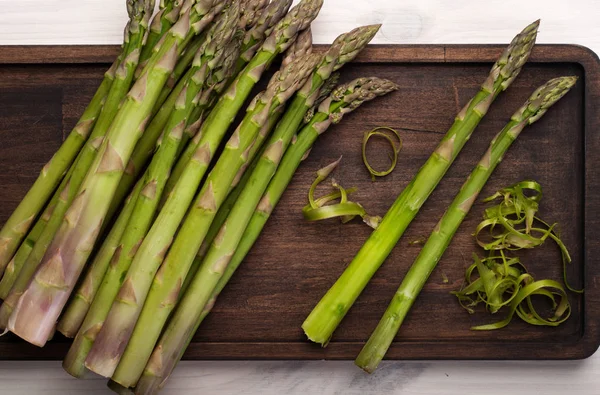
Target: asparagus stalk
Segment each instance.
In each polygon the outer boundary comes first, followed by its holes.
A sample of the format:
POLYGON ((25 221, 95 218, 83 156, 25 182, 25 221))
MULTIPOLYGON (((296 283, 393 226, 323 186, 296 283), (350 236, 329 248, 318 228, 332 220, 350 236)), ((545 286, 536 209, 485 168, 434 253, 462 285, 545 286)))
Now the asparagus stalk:
POLYGON ((374 371, 384 356, 422 288, 444 253, 456 232, 492 173, 516 138, 520 135, 524 128, 540 119, 552 105, 562 98, 576 82, 576 77, 563 77, 553 79, 537 89, 519 110, 512 116, 510 121, 492 141, 489 148, 474 169, 436 226, 406 275, 378 325, 355 361, 356 365, 370 373, 374 371))
POLYGON ((76 157, 84 143, 86 142, 106 99, 113 81, 115 72, 118 65, 117 60, 105 74, 99 87, 74 128, 58 150, 44 167, 35 182, 4 225, 0 231, 0 276, 4 273, 6 266, 13 256, 38 215, 76 157))
MULTIPOLYGON (((25 269, 21 270, 12 287, 5 303, 0 310, 0 317, 6 317, 10 315, 22 293, 25 289, 40 263, 60 226, 67 210, 75 198, 94 160, 113 119, 118 111, 121 102, 130 88, 140 52, 147 29, 148 20, 153 10, 154 0, 137 0, 128 2, 128 11, 130 19, 125 30, 124 49, 109 92, 100 114, 87 141, 68 174, 56 194, 56 202, 49 218, 43 217, 38 220, 37 230, 42 229, 25 261, 22 265, 25 269)), ((0 325, 6 327, 6 321, 0 321, 0 325)))
MULTIPOLYGON (((228 265, 224 262, 216 268, 210 268, 203 265, 175 310, 166 328, 152 354, 136 387, 136 394, 153 394, 165 383, 175 366, 182 356, 193 335, 200 323, 200 319, 211 306, 206 304, 222 274, 228 265)), ((318 136, 322 133, 334 122, 339 122, 344 114, 351 111, 364 102, 396 89, 395 85, 391 82, 374 78, 362 78, 340 87, 320 106, 320 111, 298 136, 296 142, 287 150, 263 200, 269 196, 277 200, 289 182, 301 160, 318 136)))
POLYGON ((80 314, 81 309, 86 311, 92 301, 100 285, 108 267, 118 247, 126 226, 132 214, 140 193, 144 185, 140 180, 134 189, 124 203, 122 209, 89 268, 88 272, 79 286, 77 292, 69 303, 57 325, 57 330, 66 337, 73 338, 76 334, 85 316, 80 314))
POLYGON ((326 346, 334 331, 373 275, 381 265, 421 207, 438 184, 496 97, 509 86, 519 73, 521 68, 528 58, 535 41, 538 25, 537 21, 527 27, 516 37, 494 65, 488 77, 479 91, 457 116, 453 125, 444 137, 432 155, 397 199, 381 222, 340 277, 316 306, 301 326, 308 338, 312 341, 326 346))
MULTIPOLYGON (((248 88, 253 87, 264 71, 280 53, 284 52, 295 39, 297 34, 308 27, 322 6, 323 0, 304 0, 283 17, 291 4, 291 0, 274 0, 264 11, 255 28, 248 32, 242 43, 241 54, 234 75, 238 75, 233 85, 247 96, 249 92, 248 88), (252 33, 252 37, 259 37, 247 42, 248 35, 252 33), (270 39, 265 43, 267 35, 270 39)), ((199 138, 189 145, 179 159, 167 184, 166 190, 170 192, 174 187, 194 153, 198 147, 199 138)), ((239 101, 223 98, 218 102, 218 107, 231 110, 226 116, 233 118, 242 105, 239 101)), ((232 89, 232 98, 238 97, 237 92, 232 89)))
MULTIPOLYGON (((284 153, 290 140, 301 124, 305 115, 315 104, 315 100, 322 94, 321 89, 333 73, 355 58, 377 33, 381 25, 369 25, 354 29, 337 37, 324 55, 317 69, 303 87, 296 95, 270 140, 268 147, 281 138, 284 153)), ((192 267, 197 267, 200 259, 205 253, 223 224, 252 172, 246 172, 239 183, 229 195, 219 210, 199 252, 199 258, 192 267)), ((326 97, 331 92, 327 92, 326 97)))
POLYGON ((43 347, 75 284, 94 245, 114 194, 136 142, 144 130, 155 101, 171 71, 186 39, 206 26, 222 8, 222 4, 217 6, 211 0, 207 3, 196 3, 192 0, 184 3, 182 16, 165 37, 162 45, 124 100, 77 195, 67 213, 61 226, 29 285, 21 297, 9 320, 8 329, 33 344, 43 347))
POLYGON ((159 40, 165 35, 177 20, 181 7, 181 0, 161 0, 159 4, 159 11, 154 17, 150 26, 146 40, 139 57, 139 66, 138 76, 151 57, 154 49, 159 40))
POLYGON ((81 377, 85 371, 84 362, 98 332, 109 311, 136 252, 152 223, 171 167, 175 159, 188 115, 201 96, 204 90, 209 91, 217 84, 228 79, 239 53, 239 40, 232 39, 239 15, 237 3, 229 8, 222 19, 212 28, 202 49, 198 53, 193 66, 194 76, 182 93, 166 129, 168 133, 162 140, 160 147, 148 169, 143 182, 144 187, 138 199, 130 221, 126 225, 119 249, 102 281, 102 285, 88 311, 89 302, 80 308, 76 315, 65 314, 58 328, 70 327, 76 330, 78 318, 85 319, 62 366, 73 376, 81 377))
POLYGON ((241 71, 254 56, 263 43, 266 37, 270 35, 273 28, 284 16, 288 12, 293 0, 272 0, 262 13, 252 28, 247 31, 243 40, 240 57, 236 67, 237 72, 241 71))
MULTIPOLYGON (((130 324, 130 329, 123 330, 124 318, 119 316, 119 325, 115 331, 103 330, 106 339, 114 339, 118 334, 128 331, 131 338, 118 338, 124 343, 128 343, 112 379, 125 386, 133 386, 141 375, 144 365, 139 363, 148 359, 162 328, 177 300, 183 281, 214 215, 230 189, 231 184, 237 172, 247 159, 249 151, 261 129, 267 125, 271 114, 278 111, 301 85, 311 73, 319 57, 308 54, 299 58, 274 75, 266 90, 257 96, 248 109, 247 114, 225 146, 224 150, 203 185, 194 203, 190 208, 186 217, 168 255, 155 276, 147 297, 140 305, 130 324)), ((107 353, 113 358, 114 354, 107 353)))

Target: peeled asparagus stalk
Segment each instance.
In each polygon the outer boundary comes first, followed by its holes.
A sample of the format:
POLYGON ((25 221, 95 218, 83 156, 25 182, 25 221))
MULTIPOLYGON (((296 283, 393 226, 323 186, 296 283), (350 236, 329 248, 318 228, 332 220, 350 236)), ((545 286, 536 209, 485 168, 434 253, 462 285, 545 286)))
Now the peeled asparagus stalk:
MULTIPOLYGON (((221 276, 234 261, 214 267, 202 267, 174 311, 170 320, 153 352, 135 389, 135 394, 152 394, 157 392, 165 383, 177 363, 180 359, 200 323, 200 319, 205 316, 204 312, 212 308, 208 302, 221 276)), ((339 87, 328 99, 323 102, 318 113, 308 125, 299 133, 298 138, 285 154, 263 200, 271 198, 276 200, 267 202, 273 207, 292 177, 295 170, 318 136, 322 133, 334 122, 339 122, 344 114, 351 111, 367 101, 396 89, 396 85, 388 81, 375 78, 363 78, 339 87)), ((258 209, 264 208, 261 204, 258 209)))
POLYGON ((522 107, 512 116, 510 121, 492 141, 488 149, 468 178, 438 223, 407 273, 385 313, 355 362, 357 366, 370 373, 374 371, 385 355, 410 309, 427 280, 446 250, 457 230, 478 197, 480 192, 508 149, 526 127, 539 120, 549 108, 564 96, 576 82, 576 77, 559 77, 551 80, 536 90, 522 107))
POLYGON ((125 98, 76 197, 66 214, 62 224, 36 272, 20 299, 9 319, 8 329, 34 345, 44 346, 93 248, 115 192, 130 156, 149 119, 154 103, 174 66, 185 41, 207 25, 222 8, 215 0, 199 3, 189 0, 182 6, 182 14, 178 21, 163 39, 161 47, 150 60, 145 70, 125 98))
POLYGON ((326 347, 333 333, 371 278, 381 265, 429 196, 447 171, 485 114, 496 97, 510 86, 527 60, 534 44, 537 33, 538 21, 524 29, 512 42, 493 66, 491 72, 479 91, 457 116, 455 121, 434 152, 410 183, 399 196, 381 222, 340 277, 316 306, 303 323, 302 328, 309 339, 326 347))

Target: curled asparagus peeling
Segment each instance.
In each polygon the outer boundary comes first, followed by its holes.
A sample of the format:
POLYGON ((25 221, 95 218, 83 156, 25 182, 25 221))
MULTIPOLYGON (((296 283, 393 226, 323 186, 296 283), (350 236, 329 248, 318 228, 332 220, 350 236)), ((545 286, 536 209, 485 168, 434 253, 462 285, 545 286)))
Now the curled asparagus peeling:
POLYGON ((388 127, 378 127, 365 133, 362 144, 362 155, 363 161, 368 170, 374 182, 375 177, 382 177, 391 173, 396 167, 398 155, 402 148, 402 140, 399 134, 395 129, 388 127), (390 143, 393 153, 391 157, 392 161, 389 168, 383 171, 376 171, 369 163, 367 157, 367 146, 369 141, 374 135, 385 139, 390 143), (395 135, 398 141, 397 147, 392 137, 386 131, 395 135))
POLYGON ((319 57, 310 53, 299 57, 274 75, 265 91, 258 95, 249 107, 246 116, 227 143, 213 169, 209 174, 179 231, 165 260, 160 267, 155 277, 138 319, 125 351, 116 370, 112 376, 113 380, 125 386, 133 386, 138 380, 166 321, 179 297, 178 293, 218 208, 225 198, 238 171, 248 159, 248 153, 263 127, 267 124, 271 114, 278 111, 311 74, 319 57))
MULTIPOLYGON (((285 153, 256 211, 244 233, 242 242, 235 250, 234 255, 222 263, 218 270, 206 272, 202 270, 197 274, 183 297, 176 307, 169 322, 153 352, 136 387, 136 394, 152 394, 164 385, 204 317, 208 314, 218 294, 235 271, 258 236, 273 208, 277 203, 301 161, 319 135, 325 132, 331 124, 339 122, 345 114, 357 108, 364 102, 397 89, 396 85, 388 81, 375 78, 361 78, 338 88, 329 98, 325 100, 311 122, 298 134, 298 138, 285 153)), ((243 189, 250 191, 252 183, 248 183, 249 188, 243 189)), ((272 152, 276 152, 279 148, 273 148, 272 152)), ((246 202, 244 198, 238 202, 246 202)))
POLYGON ((150 60, 145 70, 124 99, 107 135, 103 142, 75 199, 69 208, 59 229, 29 285, 19 300, 9 319, 8 329, 33 344, 43 347, 54 328, 57 320, 75 285, 99 234, 110 204, 134 147, 146 126, 156 99, 174 66, 184 42, 205 27, 222 8, 223 4, 210 0, 201 3, 190 0, 183 5, 182 14, 178 21, 163 39, 161 47, 150 60))
POLYGON ((455 233, 474 203, 485 184, 512 144, 526 127, 540 119, 550 107, 563 97, 576 82, 576 77, 554 78, 536 90, 519 110, 512 116, 510 121, 492 141, 490 146, 468 178, 436 226, 403 280, 394 297, 379 323, 356 360, 357 366, 370 373, 374 371, 383 358, 419 293, 450 243, 455 233))
MULTIPOLYGON (((0 317, 8 317, 12 312, 18 299, 24 291, 43 258, 49 246, 60 227, 67 211, 77 194, 94 160, 124 97, 130 89, 139 55, 147 28, 148 20, 153 10, 154 1, 144 0, 128 1, 129 22, 125 30, 124 49, 109 92, 105 102, 88 140, 82 149, 69 172, 56 193, 56 200, 48 217, 42 217, 36 227, 42 228, 29 255, 22 265, 19 275, 14 277, 14 282, 5 303, 0 309, 0 317)), ((7 322, 0 319, 0 326, 6 327, 7 322)))
POLYGON ((328 219, 338 217, 342 217, 342 223, 350 222, 355 216, 360 216, 366 224, 373 228, 377 227, 381 218, 368 215, 363 206, 358 203, 348 201, 348 191, 336 182, 332 180, 332 186, 339 191, 340 202, 332 205, 327 204, 332 201, 331 194, 315 200, 314 194, 319 184, 323 181, 328 178, 332 171, 340 164, 341 157, 337 160, 317 171, 317 177, 310 187, 308 195, 309 204, 302 209, 305 220, 314 221, 328 219))
POLYGON ((339 278, 318 303, 303 323, 302 328, 309 339, 324 346, 328 343, 333 333, 371 278, 384 261, 417 213, 449 168, 496 97, 509 86, 519 73, 528 58, 537 34, 538 22, 534 22, 523 30, 512 42, 493 66, 488 77, 475 97, 459 112, 454 123, 431 156, 396 200, 378 227, 372 234, 339 278))

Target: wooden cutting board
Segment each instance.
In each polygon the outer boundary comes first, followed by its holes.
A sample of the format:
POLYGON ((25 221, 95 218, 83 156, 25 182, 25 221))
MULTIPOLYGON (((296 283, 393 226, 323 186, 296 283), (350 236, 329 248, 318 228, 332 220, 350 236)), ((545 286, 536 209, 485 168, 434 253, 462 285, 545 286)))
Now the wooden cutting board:
MULTIPOLYGON (((335 177, 343 186, 359 188, 354 198, 374 214, 383 214, 421 166, 452 123, 455 115, 476 91, 504 46, 461 46, 370 46, 355 62, 343 69, 342 80, 371 75, 388 78, 400 85, 399 91, 364 106, 322 136, 307 160, 302 165, 251 253, 220 297, 214 309, 199 330, 185 355, 186 359, 353 359, 374 328, 420 247, 408 243, 428 235, 491 140, 534 89, 552 77, 575 74, 580 80, 570 93, 518 139, 485 187, 482 197, 524 179, 535 179, 545 188, 539 214, 549 222, 558 222, 561 236, 574 257, 567 274, 573 283, 586 286, 585 295, 570 294, 573 311, 568 321, 557 328, 533 327, 516 319, 507 329, 475 333, 470 326, 500 320, 481 311, 469 316, 448 292, 460 288, 473 251, 481 253, 471 235, 482 215, 484 203, 476 203, 424 289, 386 356, 391 359, 571 359, 589 357, 600 344, 600 111, 600 69, 597 56, 583 47, 563 45, 539 45, 513 86, 499 97, 457 160, 387 260, 364 291, 325 349, 306 341, 299 325, 351 260, 371 231, 358 221, 343 226, 336 220, 314 223, 304 221, 301 213, 315 170, 344 155, 335 177), (363 133, 377 126, 392 126, 401 132, 404 146, 394 173, 373 183, 362 163, 360 147, 363 133)), ((76 121, 119 48, 112 46, 62 46, 58 47, 0 47, 0 224, 5 221, 76 121)), ((58 336, 41 350, 9 335, 0 338, 0 359, 60 359, 65 355, 69 340, 58 336)), ((534 277, 562 279, 559 249, 548 243, 541 248, 520 255, 534 277)), ((386 165, 385 145, 375 142, 369 151, 375 164, 386 165)))

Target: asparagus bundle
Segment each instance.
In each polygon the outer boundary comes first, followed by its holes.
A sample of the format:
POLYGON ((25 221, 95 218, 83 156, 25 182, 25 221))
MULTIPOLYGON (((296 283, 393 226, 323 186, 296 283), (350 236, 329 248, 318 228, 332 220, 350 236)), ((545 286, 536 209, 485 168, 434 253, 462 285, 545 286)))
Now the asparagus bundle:
MULTIPOLYGON (((237 76, 231 87, 230 92, 220 99, 216 107, 218 111, 210 114, 208 123, 211 123, 218 118, 213 114, 218 114, 226 120, 228 126, 244 103, 238 100, 242 97, 247 98, 251 90, 276 57, 287 49, 296 39, 298 34, 307 28, 320 10, 324 0, 303 0, 288 13, 282 20, 277 23, 258 51, 256 51, 250 62, 243 61, 248 64, 240 73, 234 72, 237 76)), ((185 150, 174 169, 166 188, 169 193, 179 180, 192 156, 201 145, 200 141, 204 133, 202 133, 185 150)), ((280 14, 274 12, 264 25, 266 26, 280 14)), ((265 12, 277 11, 282 10, 279 6, 272 11, 268 7, 265 12)), ((244 57, 245 45, 243 41, 241 50, 244 57)), ((218 141, 220 141, 224 132, 219 132, 218 141)), ((217 148, 211 148, 212 153, 217 148)), ((210 147, 216 145, 211 143, 210 147)))
MULTIPOLYGON (((330 92, 323 95, 322 88, 325 82, 329 79, 333 72, 338 70, 345 64, 353 60, 378 32, 381 25, 370 25, 357 28, 336 38, 331 46, 324 55, 317 69, 296 95, 267 145, 271 146, 281 139, 283 153, 287 148, 290 140, 298 129, 306 114, 314 105, 319 96, 328 96, 330 92)), ((248 171, 239 182, 219 210, 199 252, 199 256, 192 267, 192 273, 194 273, 206 251, 228 216, 253 171, 248 171)))
MULTIPOLYGON (((200 318, 208 300, 227 266, 227 261, 211 267, 203 265, 174 311, 173 315, 152 354, 136 387, 136 394, 148 394, 155 393, 165 382, 184 352, 200 322, 200 318)), ((319 112, 299 135, 297 141, 286 153, 270 185, 282 193, 302 158, 320 133, 324 132, 333 122, 339 122, 344 114, 358 107, 363 102, 384 94, 396 88, 394 84, 388 81, 373 78, 369 79, 359 79, 337 89, 321 106, 319 112)), ((277 147, 270 151, 276 156, 282 153, 277 147)))
MULTIPOLYGON (((137 200, 133 216, 121 232, 125 236, 120 240, 119 253, 114 256, 110 273, 104 277, 104 289, 102 297, 94 304, 103 311, 91 315, 96 318, 91 322, 88 320, 86 332, 89 328, 99 325, 108 311, 118 289, 120 280, 129 267, 136 248, 140 244, 152 222, 159 201, 170 170, 182 142, 183 129, 187 126, 190 114, 204 95, 209 95, 217 85, 226 81, 239 52, 239 40, 233 40, 236 26, 239 19, 238 3, 233 3, 208 33, 204 43, 197 53, 192 67, 193 75, 182 91, 172 112, 159 148, 143 178, 144 188, 137 200)), ((70 338, 75 335, 88 310, 108 266, 111 256, 106 255, 100 260, 95 260, 89 272, 59 323, 58 330, 70 338)), ((80 365, 83 370, 83 359, 80 365)), ((65 367, 70 364, 66 360, 65 367)))
POLYGON ((550 107, 564 96, 576 82, 576 77, 562 77, 553 79, 537 89, 519 110, 512 116, 510 121, 492 141, 489 148, 468 178, 438 223, 405 277, 378 325, 356 360, 356 364, 367 372, 373 372, 383 358, 420 291, 450 243, 454 235, 497 165, 500 163, 505 153, 527 125, 531 125, 542 117, 550 107))
POLYGON ((454 123, 431 156, 396 200, 377 228, 339 278, 318 303, 302 325, 304 332, 311 341, 326 345, 337 327, 368 282, 381 265, 424 203, 449 168, 496 97, 509 86, 516 77, 527 60, 536 38, 538 26, 537 21, 527 27, 516 37, 494 65, 488 77, 477 94, 458 114, 454 123))
POLYGON ((136 254, 126 277, 108 316, 89 353, 85 365, 89 369, 106 376, 111 376, 118 361, 105 357, 107 351, 112 350, 115 343, 121 348, 114 351, 116 357, 122 354, 127 343, 116 340, 118 338, 128 338, 132 330, 155 273, 166 254, 173 238, 194 196, 202 178, 219 144, 231 122, 265 69, 279 53, 286 50, 295 40, 299 32, 307 28, 316 16, 322 3, 320 0, 305 0, 297 6, 279 23, 256 56, 238 76, 227 92, 222 96, 204 123, 199 133, 201 137, 197 144, 189 144, 197 147, 174 188, 170 193, 164 205, 136 254), (129 327, 128 331, 117 331, 118 326, 129 327), (105 336, 117 332, 119 337, 105 336))
POLYGON ((75 199, 69 208, 59 229, 37 270, 9 318, 8 329, 33 344, 43 346, 54 328, 56 321, 72 290, 94 245, 114 194, 136 142, 144 130, 154 104, 186 41, 206 26, 224 6, 211 0, 202 3, 189 0, 182 6, 182 14, 178 21, 163 39, 160 49, 154 53, 144 71, 124 100, 75 199))
POLYGON ((6 328, 8 318, 43 258, 45 253, 62 223, 65 213, 75 198, 94 160, 122 100, 130 89, 139 55, 147 28, 148 21, 154 7, 154 1, 144 0, 138 0, 134 2, 128 2, 128 9, 130 20, 125 31, 124 46, 120 61, 115 73, 114 79, 101 112, 88 140, 80 152, 71 169, 56 193, 56 199, 52 206, 52 212, 40 218, 33 231, 41 230, 37 238, 30 236, 28 241, 34 244, 27 257, 19 257, 19 261, 15 260, 9 275, 2 279, 3 292, 10 290, 10 295, 5 295, 6 299, 5 303, 0 310, 0 324, 1 328, 6 328))

